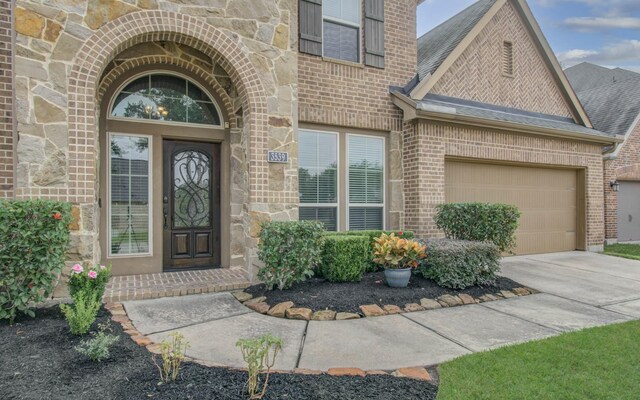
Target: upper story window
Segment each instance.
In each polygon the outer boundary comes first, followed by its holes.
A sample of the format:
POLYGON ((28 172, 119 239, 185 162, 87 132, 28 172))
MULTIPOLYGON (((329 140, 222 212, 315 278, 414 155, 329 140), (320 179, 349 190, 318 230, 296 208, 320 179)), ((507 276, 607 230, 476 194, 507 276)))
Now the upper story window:
POLYGON ((220 114, 216 105, 206 93, 196 84, 180 76, 163 73, 153 73, 136 78, 125 85, 115 98, 111 111, 111 117, 138 119, 150 121, 213 125, 220 126, 221 122, 220 114))
POLYGON ((359 63, 361 18, 361 5, 360 0, 324 0, 323 5, 323 56, 352 62, 359 63))

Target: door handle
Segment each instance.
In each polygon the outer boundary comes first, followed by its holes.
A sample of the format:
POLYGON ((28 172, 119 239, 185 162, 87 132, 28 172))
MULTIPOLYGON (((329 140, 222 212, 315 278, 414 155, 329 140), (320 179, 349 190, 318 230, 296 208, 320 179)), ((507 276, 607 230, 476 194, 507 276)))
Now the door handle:
POLYGON ((167 230, 168 228, 168 223, 167 225, 168 219, 168 215, 167 210, 165 207, 163 210, 163 224, 164 230, 167 230))

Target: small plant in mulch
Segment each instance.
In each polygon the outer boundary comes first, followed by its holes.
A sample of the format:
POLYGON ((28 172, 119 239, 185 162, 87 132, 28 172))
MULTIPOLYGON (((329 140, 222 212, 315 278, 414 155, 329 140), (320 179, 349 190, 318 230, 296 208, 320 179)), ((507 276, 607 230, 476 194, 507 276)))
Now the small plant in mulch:
POLYGON ((72 305, 65 304, 59 305, 69 324, 70 328, 72 334, 79 335, 86 334, 96 319, 98 311, 101 305, 101 300, 105 290, 107 282, 110 276, 111 267, 102 266, 94 266, 86 269, 79 264, 75 264, 72 269, 68 284, 70 294, 73 301, 72 305))
POLYGON ((119 340, 119 336, 108 333, 112 331, 108 324, 99 324, 99 331, 95 333, 93 338, 83 341, 75 347, 75 350, 84 355, 92 361, 101 361, 109 358, 109 348, 119 340))
POLYGON ((241 339, 237 341, 236 346, 240 348, 245 362, 247 363, 249 377, 246 386, 251 400, 257 399, 261 399, 265 396, 267 389, 271 370, 275 363, 276 358, 283 345, 282 339, 274 337, 270 333, 265 335, 251 339, 241 339), (264 382, 260 381, 260 373, 265 375, 264 382))
POLYGON ((161 383, 167 383, 175 381, 178 377, 180 372, 181 366, 186 357, 185 352, 191 346, 180 332, 174 332, 169 335, 169 338, 163 340, 160 345, 161 360, 161 364, 157 363, 155 354, 152 359, 159 371, 161 383))

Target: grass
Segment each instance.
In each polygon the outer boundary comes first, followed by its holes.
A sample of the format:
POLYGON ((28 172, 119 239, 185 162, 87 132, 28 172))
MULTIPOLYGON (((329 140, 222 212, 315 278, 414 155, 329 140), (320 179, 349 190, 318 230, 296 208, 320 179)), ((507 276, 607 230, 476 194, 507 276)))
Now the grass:
POLYGON ((604 254, 626 258, 637 260, 640 260, 640 244, 614 244, 605 246, 604 254))
POLYGON ((438 400, 526 399, 545 400, 609 399, 622 400, 640 398, 640 320, 627 323, 589 329, 538 341, 497 349, 492 351, 464 356, 440 366, 440 384, 438 400))

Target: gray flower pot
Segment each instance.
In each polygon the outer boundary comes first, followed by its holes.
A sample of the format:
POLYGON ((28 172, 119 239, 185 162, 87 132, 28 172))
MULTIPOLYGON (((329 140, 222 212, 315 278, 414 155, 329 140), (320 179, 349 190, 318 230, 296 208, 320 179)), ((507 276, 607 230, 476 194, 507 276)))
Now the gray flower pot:
POLYGON ((412 272, 412 268, 405 268, 403 269, 385 269, 385 276, 387 284, 391 287, 398 288, 408 287, 407 286, 411 277, 412 272))

